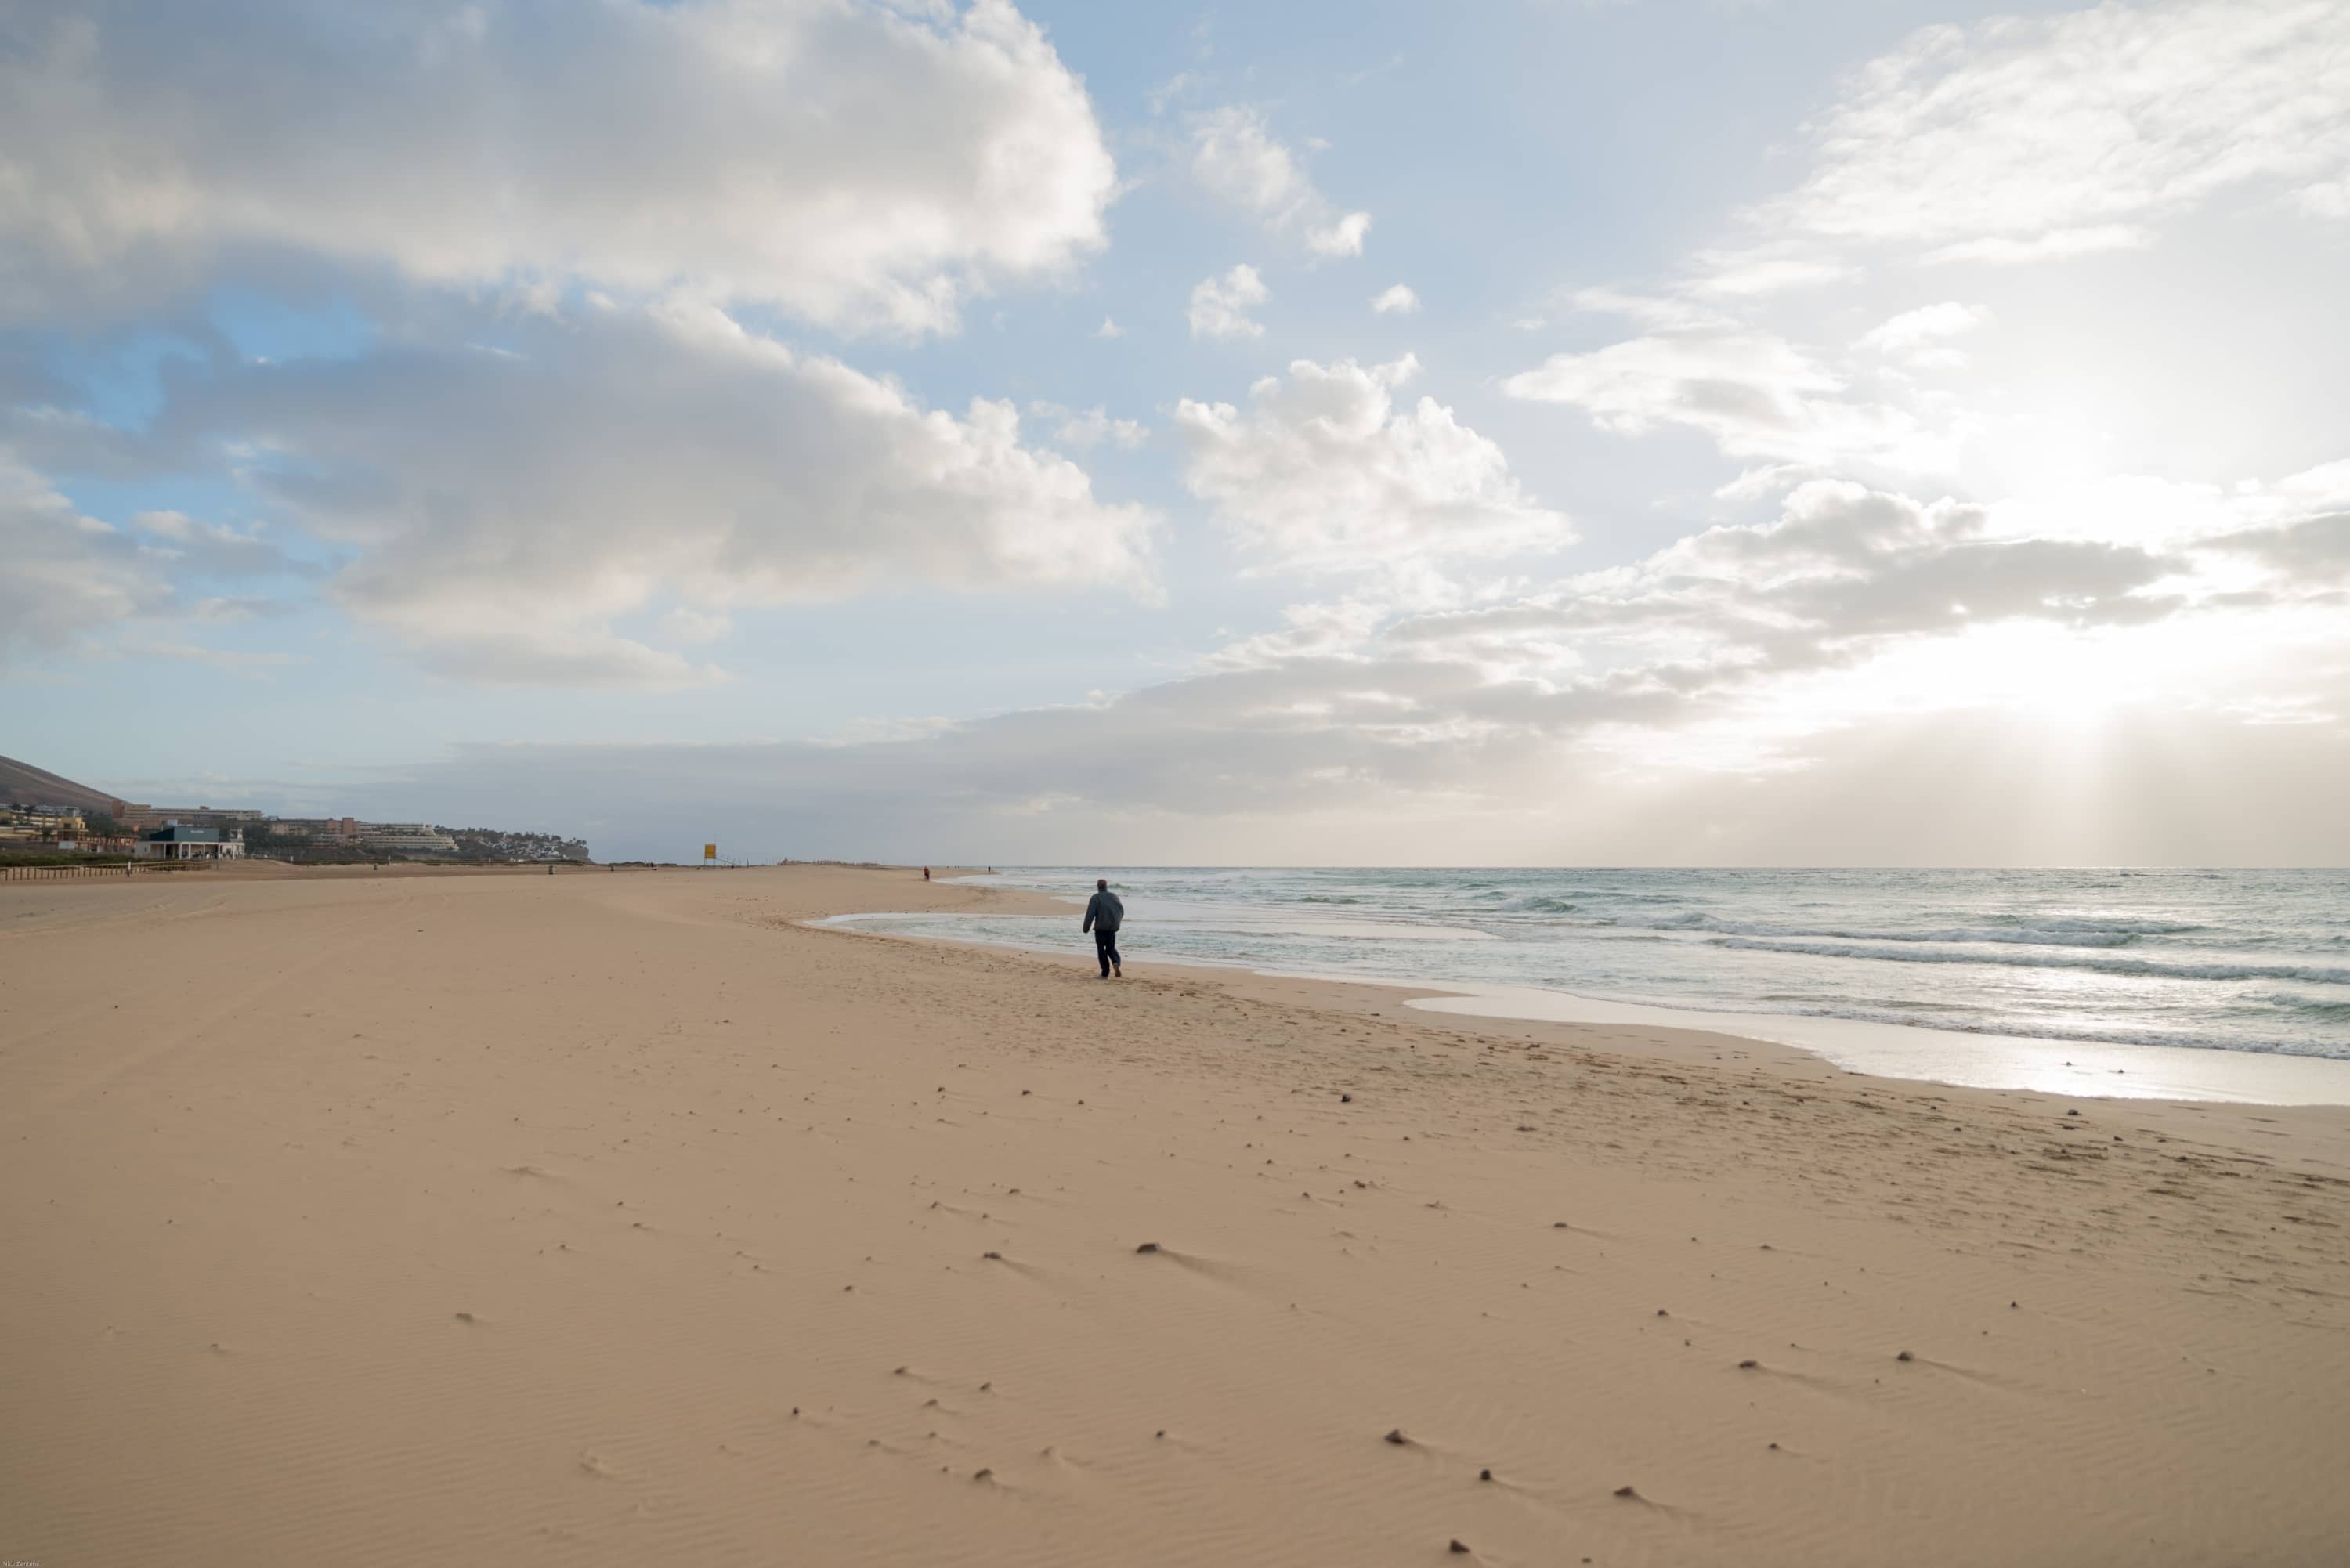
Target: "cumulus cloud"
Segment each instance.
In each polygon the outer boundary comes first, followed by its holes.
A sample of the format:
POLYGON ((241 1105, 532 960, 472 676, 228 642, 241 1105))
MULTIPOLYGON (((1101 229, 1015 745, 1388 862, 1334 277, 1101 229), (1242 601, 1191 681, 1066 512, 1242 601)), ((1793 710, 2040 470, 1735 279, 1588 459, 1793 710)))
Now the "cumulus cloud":
POLYGON ((1270 293, 1253 266, 1241 263, 1223 275, 1203 279, 1192 288, 1187 317, 1192 338, 1261 337, 1264 329, 1263 324, 1247 316, 1248 311, 1270 299, 1270 293))
POLYGON ((1699 275, 1731 292, 1760 292, 1840 276, 1853 254, 1888 250, 1923 260, 2020 263, 2146 244, 2164 223, 2225 195, 2244 194, 2323 216, 2350 164, 2350 11, 2328 0, 2287 0, 2247 6, 2237 0, 2193 0, 2158 7, 2107 5, 2051 16, 2009 16, 1924 29, 1862 68, 1811 134, 1815 165, 1802 184, 1747 213, 1748 238, 1708 257, 1699 275))
POLYGON ((1766 645, 1783 643, 1789 629, 1816 634, 1815 648, 1856 639, 1935 632, 2001 620, 2036 619, 2070 627, 2141 623, 2176 612, 2178 602, 2147 591, 2184 568, 2183 563, 2126 542, 1994 535, 1985 508, 1948 500, 1929 504, 1848 482, 1815 481, 1796 488, 1769 524, 1711 528, 1658 553, 1637 574, 1638 589, 1617 603, 1663 603, 1678 616, 1694 597, 1717 601, 1732 638, 1767 628, 1766 645))
POLYGON ((1352 213, 1327 225, 1311 226, 1305 232, 1305 244, 1317 254, 1333 257, 1357 256, 1363 253, 1366 239, 1371 225, 1371 217, 1366 213, 1352 213))
POLYGON ((1039 401, 1031 403, 1029 412, 1048 424, 1052 440, 1060 446, 1076 451, 1091 450, 1106 443, 1125 451, 1136 450, 1147 441, 1149 431, 1139 421, 1109 416, 1100 405, 1087 410, 1075 410, 1059 404, 1039 401))
POLYGON ((1586 666, 1629 688, 1668 693, 1682 720, 1701 717, 1794 679, 1857 666, 1907 642, 1972 636, 1985 629, 2023 622, 2071 632, 2145 625, 2181 612, 2187 601, 2158 587, 2188 568, 2186 561, 2131 545, 2002 534, 1984 508, 1945 500, 1932 504, 1846 482, 1814 481, 1796 488, 1770 523, 1706 529, 1630 566, 1586 574, 1547 590, 1499 602, 1406 617, 1382 631, 1383 643, 1548 681, 1579 681, 1586 666))
POLYGON ((1721 327, 1653 334, 1584 353, 1562 353, 1503 382, 1509 397, 1580 406, 1607 432, 1635 436, 1670 424, 1703 431, 1728 454, 1818 470, 1856 462, 1908 472, 1947 472, 1955 461, 1954 438, 1887 404, 1847 397, 1845 379, 1778 335, 1758 329, 1721 327))
POLYGON ((1374 311, 1380 314, 1410 314, 1419 311, 1420 301, 1415 291, 1406 285, 1398 282, 1373 297, 1371 304, 1374 311))
POLYGON ((919 583, 973 590, 1106 588, 1150 596, 1149 514, 1097 500, 1087 474, 1068 460, 1024 444, 1011 404, 975 399, 961 415, 924 407, 898 387, 748 331, 717 310, 608 308, 536 327, 507 355, 397 348, 362 360, 247 365, 188 390, 159 418, 158 437, 192 451, 230 436, 254 448, 245 480, 315 535, 355 553, 328 588, 351 612, 392 632, 433 667, 473 680, 657 686, 715 680, 721 672, 644 642, 617 624, 671 598, 697 612, 816 600, 919 583))
POLYGON ((1099 244, 1116 174, 1087 94, 1037 28, 1003 0, 933 12, 857 0, 613 0, 551 14, 526 0, 431 1, 348 13, 293 0, 236 0, 201 7, 94 0, 69 7, 15 7, 0 19, 0 145, 10 149, 0 189, 0 310, 38 314, 64 299, 140 301, 241 249, 286 247, 447 285, 516 286, 543 297, 569 280, 645 295, 689 282, 712 298, 768 302, 829 327, 931 331, 953 326, 958 301, 994 279, 1055 273, 1099 244))
POLYGON ((1563 547, 1575 537, 1567 519, 1527 495, 1498 445, 1458 422, 1451 410, 1425 396, 1411 407, 1398 409, 1394 394, 1419 368, 1409 355, 1385 366, 1294 361, 1285 379, 1266 377, 1251 388, 1249 409, 1183 399, 1172 421, 1186 448, 1185 484, 1191 493, 1214 504, 1217 521, 1263 562, 1328 571, 1409 566, 1452 557, 1492 556, 1563 547))
POLYGON ((1258 217, 1275 234, 1299 239, 1315 254, 1329 256, 1360 255, 1372 220, 1367 213, 1339 213, 1315 186, 1294 151, 1272 134, 1261 110, 1241 106, 1228 106, 1192 116, 1191 123, 1191 171, 1196 182, 1211 193, 1258 217))
POLYGON ((1230 106, 1194 116, 1191 128, 1193 176, 1208 192, 1251 212, 1278 218, 1301 202, 1313 201, 1312 186, 1295 156, 1286 145, 1272 136, 1261 113, 1250 109, 1230 106))

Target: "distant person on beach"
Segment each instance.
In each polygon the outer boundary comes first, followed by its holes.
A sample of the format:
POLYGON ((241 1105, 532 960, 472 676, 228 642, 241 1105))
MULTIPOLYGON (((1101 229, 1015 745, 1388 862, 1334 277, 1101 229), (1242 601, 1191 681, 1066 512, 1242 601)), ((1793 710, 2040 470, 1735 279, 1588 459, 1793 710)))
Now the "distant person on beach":
POLYGON ((1102 978, 1122 977, 1122 960, 1116 944, 1116 938, 1123 919, 1123 906, 1118 896, 1108 890, 1107 879, 1097 878, 1097 890, 1087 904, 1083 929, 1095 934, 1102 978))
POLYGON ((931 868, 925 866, 922 869, 923 879, 927 882, 931 879, 931 868))

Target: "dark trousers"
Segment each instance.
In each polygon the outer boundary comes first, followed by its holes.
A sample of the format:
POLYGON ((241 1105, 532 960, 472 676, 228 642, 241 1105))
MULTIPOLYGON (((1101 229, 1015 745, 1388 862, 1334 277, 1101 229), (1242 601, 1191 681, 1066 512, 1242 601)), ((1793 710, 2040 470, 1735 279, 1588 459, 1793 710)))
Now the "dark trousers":
POLYGON ((1114 928, 1101 928, 1097 926, 1094 931, 1101 974, 1107 977, 1114 963, 1122 963, 1122 959, 1117 949, 1116 942, 1118 932, 1114 928))

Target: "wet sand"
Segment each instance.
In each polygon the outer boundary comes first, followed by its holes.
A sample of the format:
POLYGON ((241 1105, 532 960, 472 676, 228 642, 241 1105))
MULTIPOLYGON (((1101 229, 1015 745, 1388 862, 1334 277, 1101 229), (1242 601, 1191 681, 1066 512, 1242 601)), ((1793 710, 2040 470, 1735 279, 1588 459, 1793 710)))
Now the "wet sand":
POLYGON ((977 908, 1014 897, 899 873, 803 867, 767 870, 529 874, 222 872, 0 888, 0 1558, 64 1563, 2321 1563, 2349 1554, 2350 1110, 2070 1098, 1867 1079, 1792 1049, 1692 1031, 1449 1017, 1406 1007, 1404 991, 1135 964, 1115 983, 1070 961, 802 926, 846 910, 977 908))

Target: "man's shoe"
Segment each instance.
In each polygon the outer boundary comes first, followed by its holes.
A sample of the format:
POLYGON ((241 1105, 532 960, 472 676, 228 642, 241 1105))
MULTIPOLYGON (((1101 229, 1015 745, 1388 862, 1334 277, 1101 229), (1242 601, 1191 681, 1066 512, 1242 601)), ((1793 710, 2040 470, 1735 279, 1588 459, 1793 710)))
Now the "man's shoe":
POLYGON ((1113 962, 1113 977, 1122 978, 1122 962, 1113 962))

